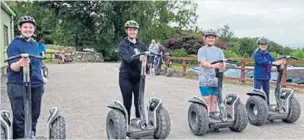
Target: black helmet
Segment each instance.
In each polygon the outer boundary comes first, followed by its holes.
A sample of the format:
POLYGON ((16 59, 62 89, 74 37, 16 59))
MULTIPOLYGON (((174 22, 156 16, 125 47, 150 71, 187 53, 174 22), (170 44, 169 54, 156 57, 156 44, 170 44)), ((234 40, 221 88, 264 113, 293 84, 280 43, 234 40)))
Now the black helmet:
POLYGON ((206 31, 205 30, 204 35, 205 37, 210 36, 218 37, 216 36, 218 36, 216 31, 211 29, 206 31))
POLYGON ((257 45, 262 44, 268 44, 269 42, 269 40, 268 39, 264 37, 260 37, 256 42, 256 44, 259 44, 257 45))
POLYGON ((35 26, 36 26, 36 22, 34 18, 30 16, 24 16, 20 17, 18 21, 18 25, 20 26, 24 23, 31 23, 35 26))

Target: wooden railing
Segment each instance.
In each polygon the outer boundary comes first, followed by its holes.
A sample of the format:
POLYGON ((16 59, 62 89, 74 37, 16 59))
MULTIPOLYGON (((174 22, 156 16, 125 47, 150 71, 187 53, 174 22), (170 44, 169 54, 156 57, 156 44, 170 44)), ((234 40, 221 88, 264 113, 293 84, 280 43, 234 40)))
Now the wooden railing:
MULTIPOLYGON (((237 80, 243 83, 247 81, 252 81, 254 80, 250 78, 246 78, 245 73, 246 75, 246 71, 252 71, 255 69, 253 68, 246 68, 246 65, 251 64, 251 67, 254 63, 253 60, 248 58, 249 59, 229 59, 232 60, 238 61, 238 62, 240 65, 240 67, 228 67, 225 69, 240 69, 241 71, 241 76, 237 78, 229 77, 225 77, 226 79, 230 79, 237 80)), ((283 77, 282 78, 281 85, 282 87, 293 86, 304 89, 304 84, 300 84, 290 83, 286 81, 287 77, 287 72, 290 73, 295 74, 304 75, 304 72, 300 71, 287 71, 287 66, 290 65, 298 66, 299 65, 304 65, 304 60, 288 60, 284 67, 283 77)), ((193 56, 189 57, 172 57, 168 56, 167 58, 166 56, 167 64, 170 60, 175 61, 176 61, 182 65, 182 71, 178 71, 178 73, 180 73, 184 76, 185 76, 190 73, 187 73, 187 66, 190 63, 198 65, 197 61, 197 57, 193 56)), ((273 84, 276 82, 272 81, 270 82, 273 84)), ((277 70, 271 70, 274 72, 277 70)), ((174 63, 173 66, 174 68, 174 63)))

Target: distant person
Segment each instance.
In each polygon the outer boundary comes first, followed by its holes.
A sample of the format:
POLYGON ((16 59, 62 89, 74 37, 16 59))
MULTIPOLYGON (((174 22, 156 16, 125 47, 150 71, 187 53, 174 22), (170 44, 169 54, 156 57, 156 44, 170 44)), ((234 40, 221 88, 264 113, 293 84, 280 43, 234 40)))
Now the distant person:
POLYGON ((39 47, 39 54, 44 57, 45 55, 46 50, 46 46, 44 40, 45 39, 40 39, 38 43, 39 47))
POLYGON ((59 58, 61 59, 61 63, 65 63, 67 59, 66 60, 66 55, 65 50, 62 50, 59 54, 59 58))
MULTIPOLYGON (((149 51, 153 53, 158 54, 159 52, 159 48, 158 44, 157 44, 155 39, 152 39, 151 44, 149 46, 149 51)), ((149 69, 153 66, 154 58, 155 60, 155 55, 154 54, 150 54, 148 57, 148 68, 150 68, 146 70, 149 71, 149 69)))

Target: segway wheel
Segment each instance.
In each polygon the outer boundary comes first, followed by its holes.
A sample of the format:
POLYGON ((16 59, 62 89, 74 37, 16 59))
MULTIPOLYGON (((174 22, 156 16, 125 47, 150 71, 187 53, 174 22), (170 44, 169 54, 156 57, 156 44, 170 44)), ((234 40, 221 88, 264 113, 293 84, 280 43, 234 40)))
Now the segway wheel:
POLYGON ((230 128, 231 131, 237 132, 241 132, 247 127, 248 121, 248 117, 245 106, 244 105, 242 102, 238 102, 240 103, 237 103, 234 109, 235 115, 234 113, 235 117, 235 123, 230 128))
POLYGON ((117 110, 112 110, 108 113, 106 123, 106 127, 107 135, 108 139, 126 139, 127 135, 127 125, 126 120, 124 115, 121 111, 117 110))
POLYGON ((43 66, 42 69, 44 77, 47 78, 48 76, 48 68, 45 66, 43 66))
POLYGON ((1 140, 7 139, 8 135, 7 137, 6 131, 4 126, 1 126, 1 140))
POLYGON ((160 107, 156 112, 156 128, 157 128, 153 136, 156 139, 164 139, 170 134, 171 128, 171 122, 169 114, 167 110, 167 109, 162 106, 160 106, 160 107))
POLYGON ((50 138, 48 139, 66 139, 66 127, 65 118, 61 116, 60 116, 54 120, 51 124, 50 129, 50 138))
POLYGON ((195 135, 200 136, 206 134, 209 128, 209 119, 207 110, 205 106, 198 104, 194 104, 196 103, 192 104, 191 104, 188 110, 188 122, 191 132, 195 135))
POLYGON ((267 119, 268 113, 268 108, 267 103, 264 99, 259 96, 250 96, 246 103, 246 107, 248 115, 248 119, 251 124, 254 125, 259 126, 263 124, 264 124, 267 119))
POLYGON ((288 123, 292 123, 298 120, 301 114, 301 107, 297 99, 296 99, 292 97, 290 100, 289 113, 286 119, 284 119, 281 121, 288 123))

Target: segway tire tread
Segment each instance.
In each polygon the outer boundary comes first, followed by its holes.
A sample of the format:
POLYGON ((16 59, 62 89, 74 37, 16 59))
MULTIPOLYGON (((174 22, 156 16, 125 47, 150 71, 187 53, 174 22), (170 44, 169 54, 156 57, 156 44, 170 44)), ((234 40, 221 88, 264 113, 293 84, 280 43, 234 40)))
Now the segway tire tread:
POLYGON ((51 125, 50 132, 50 139, 66 139, 66 127, 65 118, 61 116, 60 116, 54 120, 51 125))
POLYGON ((124 115, 121 111, 115 110, 111 110, 108 114, 107 118, 106 127, 107 135, 108 139, 126 139, 127 135, 127 126, 126 120, 124 115), (114 122, 112 130, 110 130, 110 120, 112 120, 114 122), (111 132, 112 131, 114 132, 111 132))
POLYGON ((246 106, 248 117, 249 122, 253 125, 259 126, 265 123, 267 119, 268 115, 268 109, 267 102, 262 98, 258 96, 250 96, 246 103, 246 106), (257 115, 254 115, 253 113, 253 109, 249 106, 252 104, 253 104, 258 107, 257 115))
POLYGON ((193 104, 190 105, 188 112, 188 123, 191 131, 194 135, 201 136, 205 134, 206 134, 209 129, 209 119, 207 110, 205 106, 198 104, 193 103, 193 104), (191 114, 193 110, 196 114, 197 123, 193 124, 191 124, 192 120, 190 119, 192 119, 191 114), (191 126, 194 125, 196 126, 191 126))
POLYGON ((237 132, 241 132, 247 127, 248 123, 248 117, 245 106, 244 105, 242 102, 240 102, 236 104, 235 109, 235 123, 230 128, 231 131, 237 132))
POLYGON ((293 123, 298 120, 301 115, 301 107, 297 99, 293 98, 290 99, 290 104, 289 113, 286 119, 284 119, 281 121, 288 123, 293 123))
POLYGON ((156 128, 157 128, 153 136, 156 139, 163 139, 167 138, 170 133, 171 129, 171 122, 169 114, 167 110, 167 109, 162 106, 157 110, 156 117, 157 124, 155 125, 157 125, 156 128))

